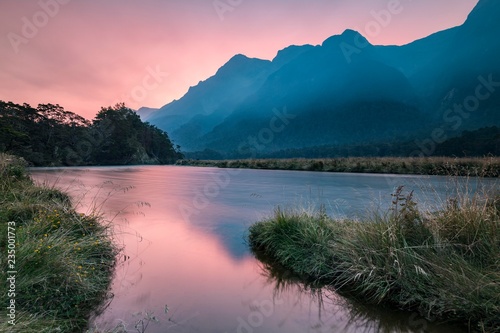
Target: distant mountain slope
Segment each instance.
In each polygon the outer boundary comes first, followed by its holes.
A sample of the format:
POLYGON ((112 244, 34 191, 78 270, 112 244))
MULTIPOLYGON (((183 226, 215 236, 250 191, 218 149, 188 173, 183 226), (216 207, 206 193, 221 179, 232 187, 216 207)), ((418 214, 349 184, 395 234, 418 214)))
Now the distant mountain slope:
POLYGON ((321 46, 291 46, 279 52, 271 62, 238 55, 229 60, 215 75, 191 88, 185 96, 153 113, 148 120, 155 125, 171 133, 171 137, 187 151, 215 150, 224 155, 236 155, 244 148, 247 154, 253 152, 271 152, 289 148, 300 148, 320 145, 365 144, 424 138, 435 128, 442 128, 444 132, 457 135, 456 131, 475 129, 485 126, 500 125, 500 82, 500 47, 500 0, 481 0, 464 24, 432 35, 403 46, 373 46, 357 32, 348 29, 341 35, 329 37, 321 46), (482 92, 489 95, 477 103, 467 97, 476 95, 478 85, 483 85, 482 92), (455 106, 473 102, 479 105, 464 105, 475 108, 474 112, 458 112, 455 106), (279 127, 276 122, 277 112, 291 115, 279 127), (348 55, 345 50, 357 45, 364 45, 348 55))
POLYGON ((272 70, 272 62, 258 59, 250 59, 243 55, 236 55, 225 64, 213 77, 201 82, 196 87, 191 87, 184 97, 165 106, 151 116, 149 120, 160 128, 168 130, 178 141, 184 144, 191 138, 201 135, 212 128, 230 114, 241 101, 258 89, 272 70))
POLYGON ((153 114, 160 110, 159 109, 144 107, 143 107, 136 111, 136 112, 140 117, 142 121, 147 121, 149 117, 150 118, 152 114, 153 114))
POLYGON ((305 52, 270 75, 259 90, 247 100, 210 133, 201 137, 200 143, 207 144, 213 149, 224 151, 234 150, 250 136, 257 136, 261 130, 267 128, 274 115, 274 109, 286 107, 295 117, 286 128, 261 150, 274 150, 292 147, 298 148, 315 144, 359 142, 386 139, 403 136, 416 124, 422 124, 423 119, 414 105, 416 98, 409 82, 401 72, 378 61, 375 52, 364 52, 351 63, 346 62, 344 55, 339 45, 352 39, 353 31, 346 31, 343 35, 330 38, 321 46, 305 52))
POLYGON ((500 84, 496 84, 496 87, 491 87, 491 82, 486 84, 489 87, 484 87, 484 83, 490 81, 500 83, 500 19, 500 0, 481 0, 463 25, 457 28, 457 32, 451 39, 450 45, 444 50, 434 62, 423 69, 420 75, 424 89, 421 94, 430 101, 429 109, 437 119, 444 119, 459 116, 463 119, 461 127, 465 129, 500 124, 500 84), (461 114, 455 111, 451 117, 449 109, 455 109, 456 105, 462 106, 466 111, 461 114), (478 98, 478 93, 487 94, 487 98, 478 98), (478 102, 477 107, 472 105, 478 102), (478 86, 483 86, 479 91, 478 86))
POLYGON ((458 26, 447 30, 441 31, 427 37, 403 46, 376 46, 377 50, 380 54, 385 62, 392 65, 403 73, 410 79, 423 70, 432 63, 444 52, 450 47, 452 40, 458 32, 458 26))

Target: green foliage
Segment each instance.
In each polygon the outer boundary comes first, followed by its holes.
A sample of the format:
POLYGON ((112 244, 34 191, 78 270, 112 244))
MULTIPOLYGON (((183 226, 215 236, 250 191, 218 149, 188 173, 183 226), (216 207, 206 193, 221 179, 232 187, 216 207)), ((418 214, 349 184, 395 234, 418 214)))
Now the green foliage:
MULTIPOLYGON (((11 326, 5 319, 0 322, 0 332, 72 332, 81 331, 87 325, 87 320, 107 299, 115 262, 115 256, 119 252, 113 241, 110 227, 98 216, 88 216, 75 212, 67 195, 52 188, 40 187, 35 186, 22 166, 25 162, 11 156, 0 154, 0 252, 3 258, 7 252, 7 231, 15 230, 16 308, 16 326, 11 326)), ((0 286, 0 297, 1 301, 0 316, 7 318, 6 308, 9 301, 7 284, 3 282, 0 286)), ((6 282, 7 260, 1 259, 0 279, 6 282)))
POLYGON ((485 156, 489 155, 500 156, 500 128, 495 126, 483 128, 473 131, 465 131, 458 137, 449 139, 437 146, 434 155, 439 156, 485 156))
POLYGON ((266 258, 268 267, 274 262, 300 277, 308 284, 314 282, 328 285, 352 297, 374 304, 391 304, 402 309, 417 310, 425 317, 433 316, 441 320, 461 323, 477 332, 500 332, 500 322, 498 316, 500 312, 500 223, 499 200, 498 196, 471 197, 463 196, 450 201, 449 205, 439 212, 426 213, 419 210, 411 192, 406 194, 401 186, 393 195, 391 209, 386 215, 375 214, 370 218, 360 221, 330 219, 321 214, 315 215, 278 209, 272 218, 255 224, 250 228, 249 242, 253 251, 260 258, 266 258))
POLYGON ((34 166, 61 165, 101 165, 120 164, 170 164, 182 157, 179 148, 175 148, 166 133, 152 125, 142 122, 137 114, 123 104, 118 104, 113 107, 103 108, 92 122, 64 109, 60 105, 40 104, 36 109, 27 104, 19 105, 13 103, 0 101, 0 151, 21 156, 34 166))
MULTIPOLYGON (((313 144, 305 146, 303 142, 293 141, 301 132, 294 132, 294 137, 289 137, 288 142, 294 142, 289 148, 272 151, 253 151, 256 158, 265 159, 282 159, 301 158, 314 159, 368 157, 396 157, 413 156, 416 152, 431 156, 468 157, 500 156, 500 128, 495 126, 469 131, 464 131, 460 134, 453 131, 445 134, 448 139, 441 143, 434 142, 423 144, 424 140, 428 141, 424 134, 416 133, 411 136, 387 138, 347 144, 313 144)), ((247 159, 250 154, 243 154, 237 151, 228 151, 224 153, 222 148, 218 151, 207 149, 205 151, 186 153, 187 157, 191 159, 206 159, 210 160, 233 159, 247 159)), ((321 137, 323 141, 326 135, 330 136, 330 142, 337 142, 342 136, 342 132, 331 129, 323 131, 319 130, 314 133, 322 133, 321 137)), ((363 131, 369 127, 372 132, 376 131, 369 120, 363 127, 363 131)), ((304 122, 297 122, 305 128, 304 122)), ((245 137, 240 139, 243 143, 245 137)), ((354 135, 350 131, 349 136, 354 135)))

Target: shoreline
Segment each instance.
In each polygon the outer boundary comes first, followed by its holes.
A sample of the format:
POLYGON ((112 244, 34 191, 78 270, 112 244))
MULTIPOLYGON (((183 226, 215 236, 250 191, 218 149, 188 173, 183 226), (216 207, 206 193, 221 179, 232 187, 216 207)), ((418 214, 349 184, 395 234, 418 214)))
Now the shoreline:
POLYGON ((500 177, 500 157, 466 158, 434 157, 415 158, 379 157, 370 158, 362 157, 354 157, 350 158, 306 159, 299 158, 289 159, 250 159, 228 160, 180 160, 175 164, 181 166, 206 167, 245 169, 301 171, 348 173, 361 173, 407 175, 454 176, 460 176, 494 178, 500 177))
POLYGON ((307 286, 320 285, 334 290, 345 296, 370 305, 383 305, 418 313, 429 321, 448 322, 459 325, 472 332, 500 332, 500 239, 500 195, 496 193, 468 198, 464 196, 450 200, 448 206, 437 212, 425 212, 420 210, 413 198, 412 192, 406 194, 400 186, 392 196, 392 206, 386 213, 374 214, 361 220, 333 219, 321 211, 313 214, 299 210, 283 210, 278 207, 272 216, 256 223, 249 228, 248 241, 252 253, 271 272, 275 271, 274 267, 280 267, 297 281, 307 286))
POLYGON ((66 332, 85 331, 92 316, 100 311, 111 296, 109 292, 116 262, 116 256, 120 250, 115 242, 111 222, 105 221, 98 210, 83 215, 76 211, 69 195, 55 188, 34 184, 24 159, 0 153, 0 248, 2 259, 8 252, 9 270, 2 270, 0 274, 1 279, 13 277, 10 284, 2 283, 0 287, 0 293, 8 306, 0 308, 0 316, 9 319, 0 323, 0 331, 13 332, 66 332))

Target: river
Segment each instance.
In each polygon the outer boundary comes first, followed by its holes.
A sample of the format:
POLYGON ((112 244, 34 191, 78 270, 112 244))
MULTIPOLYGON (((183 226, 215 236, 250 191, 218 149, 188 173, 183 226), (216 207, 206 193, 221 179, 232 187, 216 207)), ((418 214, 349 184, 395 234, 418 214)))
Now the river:
MULTIPOLYGON (((347 300, 328 289, 311 289, 293 281, 279 283, 261 263, 252 256, 245 240, 248 226, 270 215, 277 206, 314 211, 322 204, 330 215, 341 218, 361 216, 368 211, 388 209, 394 187, 401 185, 414 191, 418 201, 424 203, 428 209, 436 209, 457 189, 457 182, 443 177, 319 173, 307 172, 221 169, 171 166, 135 166, 129 167, 55 168, 37 168, 30 170, 36 181, 60 188, 69 193, 80 212, 100 211, 113 223, 116 240, 124 248, 120 256, 112 286, 114 296, 102 314, 93 323, 100 328, 111 328, 121 324, 134 333, 136 323, 147 326, 146 333, 174 332, 237 333, 320 332, 462 332, 454 327, 438 326, 415 313, 403 313, 379 307, 366 307, 347 300), (149 320, 153 314, 158 321, 149 320)), ((467 182, 467 190, 474 190, 477 185, 474 180, 467 182)))

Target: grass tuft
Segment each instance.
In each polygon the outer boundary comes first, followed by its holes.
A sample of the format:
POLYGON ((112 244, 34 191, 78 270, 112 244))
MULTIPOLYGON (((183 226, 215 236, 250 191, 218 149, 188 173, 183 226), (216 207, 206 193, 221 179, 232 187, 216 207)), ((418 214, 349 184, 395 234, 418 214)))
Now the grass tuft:
POLYGON ((6 281, 7 263, 3 258, 7 255, 7 238, 9 227, 15 224, 15 266, 16 274, 15 297, 8 296, 9 291, 6 283, 0 284, 0 298, 2 302, 0 312, 1 318, 8 318, 6 310, 9 300, 14 298, 16 306, 15 327, 2 319, 0 326, 0 331, 17 332, 82 332, 87 325, 87 321, 109 297, 109 289, 114 269, 116 255, 119 251, 114 242, 111 226, 98 215, 86 215, 77 213, 72 206, 69 196, 55 189, 35 186, 25 169, 24 160, 0 153, 0 251, 2 258, 2 269, 0 275, 0 280, 6 281))
POLYGON ((310 214, 277 208, 273 217, 250 226, 249 243, 257 257, 266 257, 298 276, 307 283, 327 284, 345 294, 371 304, 390 304, 404 310, 417 310, 428 319, 435 318, 469 326, 476 332, 500 332, 500 223, 500 197, 486 195, 461 198, 450 200, 445 208, 437 212, 423 212, 419 210, 411 192, 406 194, 401 186, 392 196, 392 207, 386 214, 375 214, 363 220, 334 220, 323 214, 310 214))

